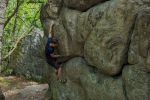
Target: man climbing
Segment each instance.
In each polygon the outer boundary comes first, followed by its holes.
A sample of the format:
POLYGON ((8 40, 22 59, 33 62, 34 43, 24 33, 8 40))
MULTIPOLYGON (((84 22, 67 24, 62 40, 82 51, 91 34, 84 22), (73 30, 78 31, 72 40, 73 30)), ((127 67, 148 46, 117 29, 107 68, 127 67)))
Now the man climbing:
POLYGON ((62 69, 60 65, 57 61, 57 58, 61 57, 61 55, 55 54, 54 53, 54 49, 58 46, 57 41, 58 40, 54 39, 54 32, 53 31, 54 23, 52 22, 50 29, 48 38, 47 43, 45 47, 45 52, 47 63, 49 64, 56 69, 56 71, 57 79, 61 81, 61 82, 65 80, 62 80, 60 79, 62 75, 62 69))

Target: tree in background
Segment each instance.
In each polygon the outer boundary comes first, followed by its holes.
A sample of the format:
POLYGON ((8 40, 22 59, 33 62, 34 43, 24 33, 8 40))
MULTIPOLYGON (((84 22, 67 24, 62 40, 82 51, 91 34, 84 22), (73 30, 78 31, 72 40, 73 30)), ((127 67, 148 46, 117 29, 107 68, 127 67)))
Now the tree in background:
POLYGON ((40 13, 40 9, 43 3, 44 3, 48 0, 7 0, 6 5, 6 11, 5 16, 6 20, 4 24, 4 29, 3 38, 2 43, 3 41, 2 52, 2 63, 3 63, 1 67, 2 71, 6 72, 7 73, 11 73, 12 71, 12 69, 11 71, 8 65, 10 56, 13 52, 20 40, 31 33, 34 28, 41 28, 40 17, 39 19, 40 13))

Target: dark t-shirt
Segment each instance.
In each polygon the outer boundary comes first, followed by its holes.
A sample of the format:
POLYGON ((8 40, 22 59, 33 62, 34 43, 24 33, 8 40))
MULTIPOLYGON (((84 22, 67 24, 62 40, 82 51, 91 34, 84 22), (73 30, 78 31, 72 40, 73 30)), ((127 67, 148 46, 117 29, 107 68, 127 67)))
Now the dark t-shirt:
POLYGON ((54 48, 52 47, 50 47, 50 43, 53 43, 53 41, 51 37, 49 39, 48 37, 47 43, 45 47, 45 54, 47 59, 50 59, 51 58, 50 54, 54 53, 54 48))

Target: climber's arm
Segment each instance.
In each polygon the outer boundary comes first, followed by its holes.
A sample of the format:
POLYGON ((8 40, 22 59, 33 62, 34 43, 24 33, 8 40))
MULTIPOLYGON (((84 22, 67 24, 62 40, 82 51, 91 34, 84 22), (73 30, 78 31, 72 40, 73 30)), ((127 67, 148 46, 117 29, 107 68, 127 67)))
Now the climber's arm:
POLYGON ((52 23, 49 30, 49 37, 53 37, 54 35, 53 29, 54 27, 54 22, 52 22, 52 23))
POLYGON ((53 58, 58 58, 62 56, 60 55, 58 55, 53 53, 49 55, 53 58))
POLYGON ((55 43, 50 43, 50 47, 57 47, 59 45, 55 43))

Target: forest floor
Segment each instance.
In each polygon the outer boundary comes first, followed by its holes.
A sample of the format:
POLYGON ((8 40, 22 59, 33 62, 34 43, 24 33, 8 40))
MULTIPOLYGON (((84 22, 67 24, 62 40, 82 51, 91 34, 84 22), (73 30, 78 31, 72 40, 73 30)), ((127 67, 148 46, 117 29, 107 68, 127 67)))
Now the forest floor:
POLYGON ((46 92, 48 89, 48 84, 42 84, 32 81, 27 80, 17 77, 13 76, 3 77, 1 75, 0 80, 0 86, 2 90, 5 97, 5 100, 43 100, 46 92))

